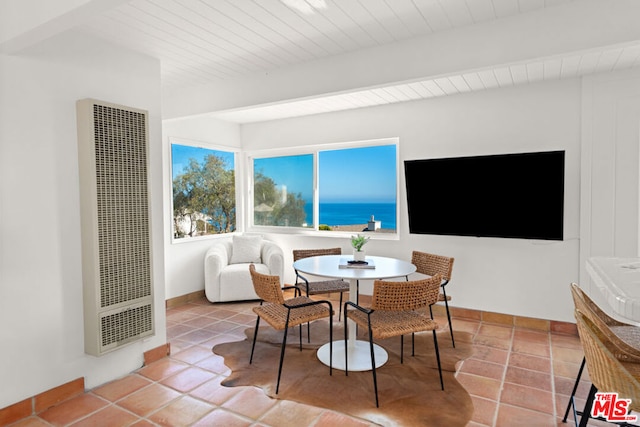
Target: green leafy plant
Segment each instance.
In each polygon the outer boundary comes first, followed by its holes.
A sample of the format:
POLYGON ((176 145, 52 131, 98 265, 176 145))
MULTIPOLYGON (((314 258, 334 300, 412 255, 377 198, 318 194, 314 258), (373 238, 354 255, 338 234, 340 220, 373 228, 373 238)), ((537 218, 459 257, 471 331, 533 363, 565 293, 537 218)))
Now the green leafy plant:
POLYGON ((363 249, 361 248, 366 244, 369 239, 369 237, 363 236, 359 234, 355 236, 351 236, 351 244, 354 249, 359 252, 363 249))

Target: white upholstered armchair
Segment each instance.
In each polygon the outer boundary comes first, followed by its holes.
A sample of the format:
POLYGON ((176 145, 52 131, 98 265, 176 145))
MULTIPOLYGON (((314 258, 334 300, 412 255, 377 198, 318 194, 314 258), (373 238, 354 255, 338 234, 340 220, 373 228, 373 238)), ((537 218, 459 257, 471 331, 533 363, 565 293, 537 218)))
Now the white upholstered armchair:
POLYGON ((259 273, 278 276, 282 279, 284 264, 284 257, 282 249, 273 242, 264 239, 260 236, 246 235, 233 235, 235 236, 217 239, 205 255, 204 263, 205 275, 205 292, 207 299, 211 302, 218 302, 259 299, 254 290, 252 281, 249 271, 249 266, 252 262, 259 273))

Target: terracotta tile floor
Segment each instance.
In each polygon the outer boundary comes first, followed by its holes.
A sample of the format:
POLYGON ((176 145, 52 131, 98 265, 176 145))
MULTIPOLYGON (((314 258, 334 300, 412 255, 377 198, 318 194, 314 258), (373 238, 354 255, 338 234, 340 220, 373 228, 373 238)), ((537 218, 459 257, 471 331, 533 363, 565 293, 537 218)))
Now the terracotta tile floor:
MULTIPOLYGON (((212 304, 203 299, 167 310, 167 332, 172 354, 123 378, 91 390, 79 397, 71 399, 30 418, 16 423, 11 427, 40 426, 97 426, 101 427, 132 426, 272 426, 276 427, 327 426, 365 427, 371 423, 333 411, 266 397, 261 390, 251 387, 225 388, 219 384, 229 373, 221 358, 210 351, 217 342, 244 340, 244 329, 254 325, 255 318, 251 310, 255 302, 212 304)), ((561 422, 583 355, 578 337, 453 318, 454 329, 469 332, 474 335, 474 355, 459 367, 457 378, 472 396, 475 410, 469 426, 554 426, 573 425, 571 418, 566 425, 561 422)), ((586 374, 579 388, 579 396, 585 398, 590 385, 586 374)), ((602 425, 596 421, 590 421, 589 426, 602 425)))

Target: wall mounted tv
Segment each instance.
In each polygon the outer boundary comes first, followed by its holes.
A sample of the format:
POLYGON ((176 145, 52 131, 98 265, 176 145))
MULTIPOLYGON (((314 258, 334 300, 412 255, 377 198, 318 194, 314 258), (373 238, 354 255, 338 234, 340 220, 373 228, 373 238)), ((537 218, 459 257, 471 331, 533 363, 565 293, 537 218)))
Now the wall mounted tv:
POLYGON ((565 151, 538 152, 414 160, 404 161, 410 233, 424 234, 552 240, 563 240, 565 151))

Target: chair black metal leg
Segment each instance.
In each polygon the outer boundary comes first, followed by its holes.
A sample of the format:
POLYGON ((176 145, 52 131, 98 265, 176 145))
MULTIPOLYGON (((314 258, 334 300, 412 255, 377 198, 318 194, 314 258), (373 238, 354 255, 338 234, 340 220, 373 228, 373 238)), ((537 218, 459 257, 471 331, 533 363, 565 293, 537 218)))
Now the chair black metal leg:
POLYGON ((285 352, 286 344, 288 329, 288 324, 289 320, 287 315, 287 319, 283 335, 283 337, 279 367, 278 374, 276 390, 276 394, 278 394, 281 375, 283 365, 283 361, 285 352))
POLYGON ((437 339, 436 332, 437 331, 433 330, 434 345, 437 361, 440 378, 441 385, 441 389, 444 390, 444 386, 442 373, 441 364, 440 360, 438 343, 437 339))
POLYGON ((347 307, 345 304, 344 309, 343 317, 344 321, 344 342, 345 364, 345 376, 348 376, 348 352, 347 354, 348 346, 348 322, 347 311, 347 307))
POLYGON ((416 356, 415 355, 415 333, 412 333, 412 357, 416 356))
MULTIPOLYGON (((307 322, 307 329, 308 339, 308 343, 310 343, 310 322, 307 322)), ((306 296, 309 297, 309 290, 307 285, 306 292, 306 296)), ((302 293, 300 290, 300 295, 302 295, 302 293)), ((300 333, 301 335, 301 331, 300 329, 300 333)), ((301 347, 300 345, 300 349, 302 349, 301 347)))
POLYGON ((446 310, 449 326, 453 348, 455 348, 455 344, 453 331, 450 313, 448 304, 448 300, 446 295, 446 291, 444 286, 442 286, 443 293, 446 310))
POLYGON ((377 383, 376 370, 374 350, 374 347, 372 335, 372 330, 370 326, 369 327, 369 338, 371 358, 372 371, 373 377, 374 389, 375 393, 376 407, 379 407, 378 392, 377 383))
POLYGON ((330 320, 330 338, 329 342, 330 348, 330 375, 332 375, 332 367, 333 347, 333 311, 331 306, 329 306, 330 320))
POLYGON ((577 415, 575 413, 575 404, 574 397, 578 388, 582 373, 586 363, 586 359, 583 357, 581 365, 574 384, 564 416, 562 420, 563 423, 566 423, 568 415, 572 407, 574 408, 574 419, 577 419, 577 415))
MULTIPOLYGON (((581 416, 579 427, 586 427, 587 424, 590 417, 591 410, 597 389, 593 384, 592 384, 583 410, 581 416)), ((578 424, 577 419, 575 419, 576 426, 578 424)))
POLYGON ((258 329, 260 321, 260 317, 258 315, 257 317, 256 323, 255 327, 253 340, 251 353, 250 358, 250 364, 252 363, 252 359, 254 352, 256 340, 257 339, 258 329))
MULTIPOLYGON (((300 324, 299 327, 299 348, 301 352, 302 350, 302 324, 300 324)), ((310 343, 309 330, 309 326, 310 322, 307 323, 308 329, 308 339, 310 343)))
POLYGON ((343 292, 340 292, 339 307, 338 314, 339 312, 339 319, 338 319, 340 322, 341 310, 343 302, 343 292))

